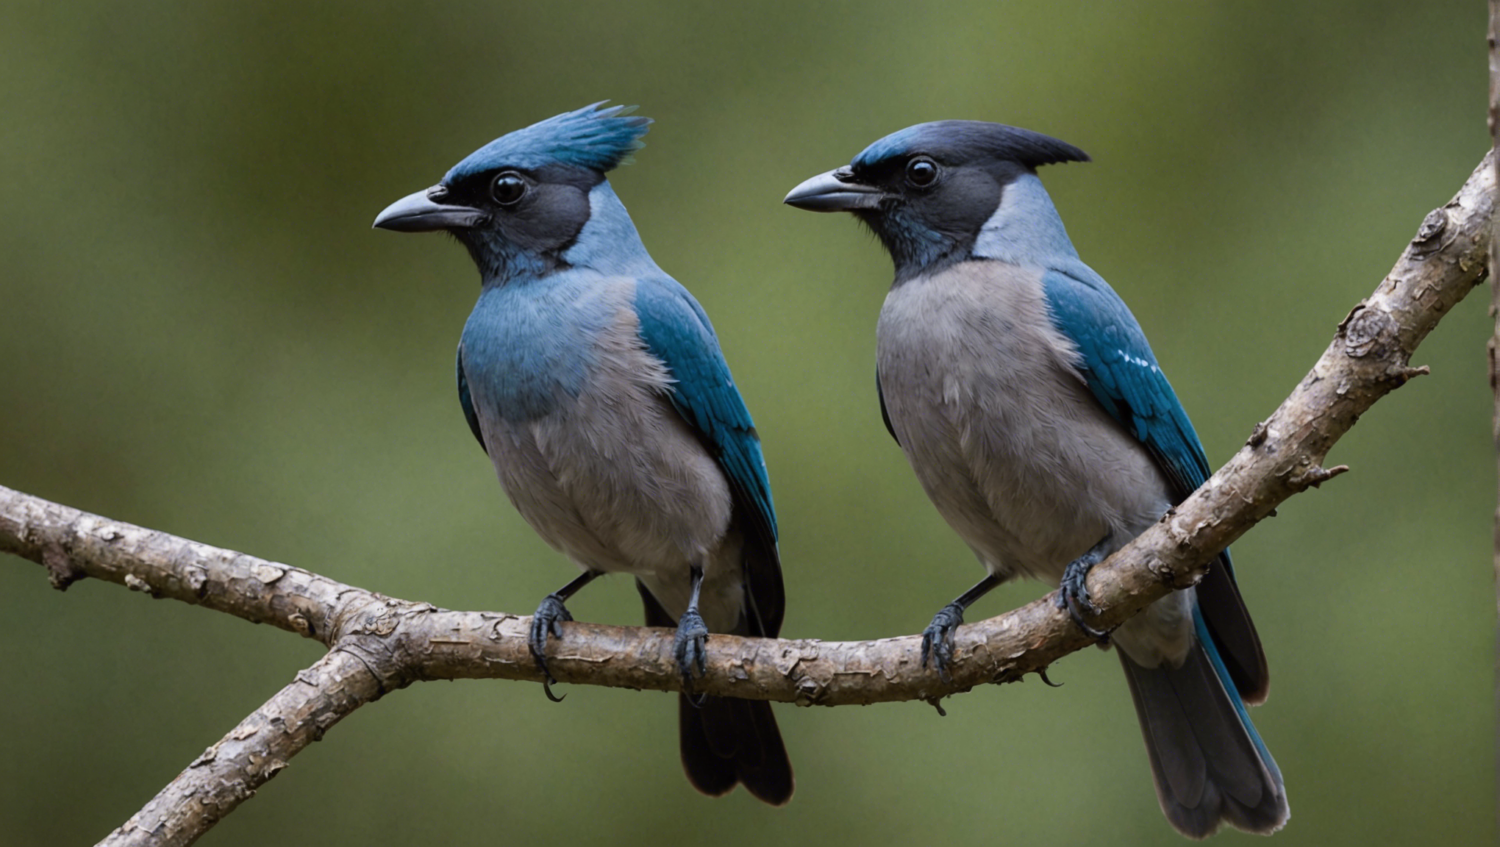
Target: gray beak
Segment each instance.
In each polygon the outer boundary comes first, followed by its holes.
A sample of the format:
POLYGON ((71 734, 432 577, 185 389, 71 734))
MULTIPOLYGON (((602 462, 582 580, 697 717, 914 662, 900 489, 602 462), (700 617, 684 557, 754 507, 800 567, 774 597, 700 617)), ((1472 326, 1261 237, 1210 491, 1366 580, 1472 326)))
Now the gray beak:
POLYGON ((473 226, 486 218, 488 214, 482 210, 462 205, 445 205, 440 202, 446 195, 446 188, 440 185, 409 195, 393 203, 380 213, 373 223, 373 227, 402 232, 421 232, 452 229, 465 229, 473 226))
POLYGON ((796 186, 784 199, 784 203, 801 209, 821 212, 848 211, 877 208, 887 195, 883 190, 856 181, 851 170, 846 166, 811 178, 796 186))

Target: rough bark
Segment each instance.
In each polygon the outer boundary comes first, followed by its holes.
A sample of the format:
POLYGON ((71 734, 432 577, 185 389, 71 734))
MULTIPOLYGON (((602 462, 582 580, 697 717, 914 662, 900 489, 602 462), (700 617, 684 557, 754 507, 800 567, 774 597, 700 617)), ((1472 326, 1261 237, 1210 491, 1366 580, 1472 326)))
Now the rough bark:
MULTIPOLYGON (((541 681, 525 643, 529 617, 497 613, 450 611, 376 594, 288 566, 102 518, 0 487, 0 549, 42 564, 57 588, 88 576, 267 623, 319 640, 332 651, 190 766, 105 844, 189 844, 279 770, 291 756, 356 707, 417 680, 471 678, 541 681)), ((1254 430, 1243 448, 1203 487, 1089 575, 1089 593, 1101 611, 1094 625, 1111 628, 1171 590, 1194 584, 1211 558, 1293 494, 1324 482, 1344 469, 1322 467, 1329 449, 1375 401, 1420 372, 1408 365, 1417 344, 1485 275, 1497 173, 1492 152, 1447 205, 1430 213, 1386 279, 1339 324, 1332 343, 1280 408, 1254 430)), ((708 668, 695 690, 720 695, 828 706, 918 699, 933 700, 986 683, 1016 680, 1092 643, 1048 597, 1001 616, 958 628, 951 683, 920 667, 918 635, 863 642, 756 639, 711 635, 708 668)), ((667 630, 569 623, 549 651, 549 665, 560 682, 670 691, 681 689, 667 630)))

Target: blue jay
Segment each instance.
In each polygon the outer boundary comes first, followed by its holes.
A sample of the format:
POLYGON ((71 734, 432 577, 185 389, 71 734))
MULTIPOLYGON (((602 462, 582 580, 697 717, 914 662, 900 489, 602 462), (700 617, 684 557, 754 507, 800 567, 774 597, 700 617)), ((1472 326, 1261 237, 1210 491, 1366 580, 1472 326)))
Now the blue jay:
POLYGON ((549 633, 560 638, 566 599, 604 572, 634 575, 649 626, 677 627, 673 650, 685 682, 679 705, 680 748, 686 775, 698 790, 717 797, 741 783, 758 799, 778 806, 790 800, 793 774, 769 703, 690 696, 693 671, 703 673, 708 632, 776 637, 783 619, 784 599, 774 508, 758 437, 708 319, 697 301, 653 261, 605 175, 639 147, 650 120, 594 104, 502 136, 459 162, 433 187, 398 200, 378 215, 374 227, 405 232, 446 230, 467 247, 482 276, 480 297, 463 330, 457 353, 457 393, 470 429, 490 458, 510 502, 542 537, 577 564, 583 573, 540 603, 530 630, 530 649, 549 683, 546 655, 549 633))
MULTIPOLYGON (((1058 604, 1091 633, 1082 614, 1093 611, 1084 582, 1089 569, 1139 534, 1206 480, 1211 470, 1196 434, 1129 309, 1104 280, 1081 261, 1035 169, 1046 164, 1089 160, 1080 149, 1028 130, 976 121, 942 121, 909 127, 877 141, 842 168, 809 179, 793 189, 784 202, 809 211, 849 211, 874 231, 893 259, 896 275, 878 321, 877 384, 883 418, 932 502, 988 570, 984 579, 938 613, 924 632, 923 665, 930 656, 941 675, 952 658, 952 634, 968 605, 1016 574, 1059 584, 1058 604)), ((1283 826, 1289 813, 1281 774, 1245 710, 1267 696, 1268 672, 1259 639, 1238 591, 1226 549, 1198 586, 1161 599, 1112 633, 1136 707, 1163 812, 1188 837, 1205 838, 1224 821, 1243 830, 1268 834, 1283 826)))

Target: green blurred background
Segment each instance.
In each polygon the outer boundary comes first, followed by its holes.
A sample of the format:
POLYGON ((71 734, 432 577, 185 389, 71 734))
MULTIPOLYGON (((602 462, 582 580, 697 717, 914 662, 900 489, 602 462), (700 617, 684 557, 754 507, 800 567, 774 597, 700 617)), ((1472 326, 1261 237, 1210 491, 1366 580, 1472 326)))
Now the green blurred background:
MULTIPOLYGON (((653 255, 707 307, 763 436, 783 531, 788 636, 861 639, 915 632, 981 571, 928 503, 880 423, 873 387, 874 324, 891 272, 882 250, 848 218, 794 212, 779 201, 801 179, 845 162, 874 138, 918 121, 957 117, 1013 122, 1079 144, 1096 160, 1042 172, 1082 254, 1131 303, 1218 465, 1304 374, 1350 307, 1375 286, 1427 212, 1449 199, 1486 150, 1485 5, 1479 2, 1238 4, 1060 3, 292 3, 68 4, 5 1, 0 22, 0 483, 105 515, 305 567, 353 584, 446 607, 527 613, 575 570, 531 533, 506 502, 455 403, 451 357, 478 286, 468 255, 448 240, 370 231, 373 216, 494 136, 601 98, 636 104, 657 122, 635 164, 612 177, 653 255)), ((532 843, 1178 843, 1159 812, 1124 682, 1113 656, 1089 650, 1055 666, 1056 691, 1030 681, 951 699, 945 719, 922 703, 778 712, 800 783, 788 808, 696 796, 678 769, 673 697, 579 687, 555 706, 532 684, 418 684, 353 715, 208 835, 203 844, 532 843)), ((1354 472, 1291 502, 1234 548, 1274 673, 1273 697, 1253 715, 1284 770, 1294 814, 1280 844, 1489 843, 1495 839, 1494 600, 1489 554, 1495 488, 1484 355, 1488 327, 1482 291, 1452 313, 1416 356, 1434 369, 1374 409, 1334 452, 1354 472)), ((0 816, 8 845, 90 844, 126 819, 193 758, 320 655, 317 644, 226 616, 86 581, 60 595, 34 564, 0 561, 0 816)), ((634 624, 640 606, 626 578, 593 586, 571 605, 579 619, 634 624)), ((995 615, 1043 592, 1020 583, 984 601, 970 617, 995 615)))

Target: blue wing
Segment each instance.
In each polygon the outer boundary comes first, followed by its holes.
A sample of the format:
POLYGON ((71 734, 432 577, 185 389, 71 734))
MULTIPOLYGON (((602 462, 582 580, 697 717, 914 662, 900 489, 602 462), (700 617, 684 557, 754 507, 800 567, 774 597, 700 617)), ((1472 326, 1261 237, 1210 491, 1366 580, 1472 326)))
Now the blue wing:
POLYGON ((472 432, 482 448, 487 452, 477 415, 472 402, 466 377, 463 367, 462 347, 460 347, 456 360, 456 372, 457 386, 460 403, 466 420, 472 432))
POLYGON ((1079 348, 1079 368, 1092 393, 1108 413, 1146 447, 1171 482, 1176 501, 1185 498, 1207 480, 1211 470, 1196 432, 1157 362, 1141 328, 1118 295, 1102 279, 1084 265, 1067 273, 1051 270, 1044 276, 1043 285, 1056 327, 1079 348))
POLYGON ((635 299, 642 339, 650 353, 665 363, 675 381, 670 398, 675 409, 698 433, 723 470, 733 493, 737 516, 747 536, 745 568, 751 603, 752 634, 777 636, 785 605, 777 548, 777 526, 768 477, 758 437, 750 415, 736 387, 707 315, 684 287, 664 275, 638 281, 635 299))
MULTIPOLYGON (((1198 436, 1158 363, 1137 321, 1113 289, 1092 270, 1080 262, 1045 273, 1043 286, 1056 328, 1078 346, 1078 369, 1102 408, 1146 448, 1172 485, 1174 502, 1180 502, 1206 481, 1212 472, 1198 436)), ((1198 596, 1204 619, 1222 650, 1223 659, 1242 697, 1251 703, 1265 699, 1269 676, 1260 642, 1236 586, 1228 549, 1218 556, 1219 567, 1212 568, 1199 586, 1198 596)))

